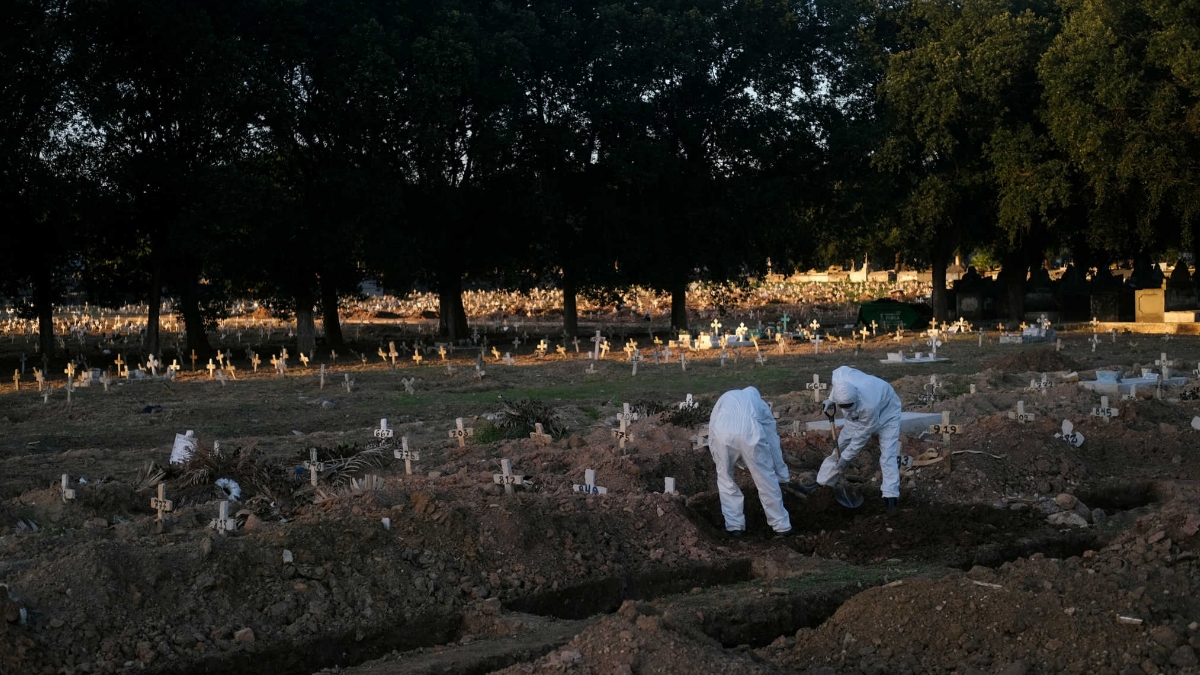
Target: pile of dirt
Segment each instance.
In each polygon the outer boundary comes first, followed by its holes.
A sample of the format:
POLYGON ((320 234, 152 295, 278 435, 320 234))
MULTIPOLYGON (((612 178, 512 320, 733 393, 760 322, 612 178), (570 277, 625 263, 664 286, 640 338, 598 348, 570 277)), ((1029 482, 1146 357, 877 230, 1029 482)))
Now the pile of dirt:
POLYGON ((989 369, 1007 372, 1042 372, 1075 371, 1084 367, 1074 359, 1050 348, 1024 350, 985 362, 984 366, 989 369))
POLYGON ((569 672, 581 675, 630 675, 634 673, 695 673, 698 669, 710 672, 751 675, 787 672, 755 657, 750 651, 724 649, 720 644, 700 631, 694 622, 666 614, 655 604, 626 601, 615 615, 608 616, 582 632, 566 646, 530 663, 523 663, 498 671, 498 675, 516 675, 546 672, 569 672))
POLYGON ((759 651, 762 656, 799 670, 833 667, 839 672, 906 673, 946 671, 971 672, 1116 672, 1137 667, 1148 673, 1195 670, 1200 642, 1200 625, 1192 620, 1200 609, 1200 566, 1197 555, 1200 514, 1193 500, 1177 499, 1166 505, 1160 513, 1138 520, 1134 529, 1116 538, 1107 548, 1060 560, 1038 554, 993 568, 977 567, 936 580, 907 579, 862 593, 843 605, 833 617, 815 630, 801 630, 795 638, 759 651))

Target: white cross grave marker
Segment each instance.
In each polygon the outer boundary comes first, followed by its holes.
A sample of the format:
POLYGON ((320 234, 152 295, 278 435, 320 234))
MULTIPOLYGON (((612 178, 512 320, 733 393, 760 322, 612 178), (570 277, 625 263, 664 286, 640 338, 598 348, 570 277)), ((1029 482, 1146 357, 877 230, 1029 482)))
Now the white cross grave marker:
POLYGON ((1166 380, 1170 377, 1169 372, 1169 368, 1176 366, 1176 360, 1168 360, 1166 352, 1162 352, 1159 359, 1153 362, 1162 369, 1162 379, 1166 380))
POLYGON ((310 460, 307 460, 302 463, 303 468, 310 472, 310 484, 314 487, 318 485, 318 474, 325 471, 326 467, 324 463, 317 460, 317 450, 313 447, 310 451, 310 460))
POLYGON ((460 417, 455 419, 456 428, 449 431, 449 438, 453 439, 457 439, 460 448, 465 447, 465 439, 468 437, 473 437, 474 428, 464 427, 463 419, 460 417))
POLYGON ((420 456, 419 451, 410 450, 408 444, 408 439, 405 435, 401 440, 401 447, 394 450, 393 455, 395 459, 403 459, 405 462, 405 467, 406 475, 412 475, 412 461, 420 461, 420 456))
POLYGON ((1036 419, 1036 414, 1032 413, 1027 413, 1025 410, 1025 406, 1023 401, 1017 401, 1016 411, 1009 411, 1008 415, 1010 419, 1014 419, 1023 424, 1036 419))
POLYGON ((618 440, 619 448, 624 449, 626 441, 632 441, 634 440, 631 434, 627 429, 627 423, 625 419, 619 419, 620 428, 611 430, 611 435, 618 440))
POLYGON ((402 377, 401 382, 404 387, 406 392, 410 395, 415 395, 414 383, 416 379, 411 377, 406 379, 402 377))
POLYGON ((821 401, 821 392, 828 389, 828 383, 822 383, 819 378, 819 374, 814 374, 812 383, 806 383, 805 387, 813 392, 815 402, 820 403, 821 401))
POLYGON ((689 393, 686 397, 684 401, 678 403, 678 407, 680 410, 697 408, 699 407, 699 403, 693 399, 693 395, 689 393))
POLYGON ((354 381, 349 373, 345 373, 343 385, 349 395, 351 392, 354 385, 354 381))
POLYGON ((592 355, 592 360, 598 360, 600 357, 601 344, 604 340, 602 336, 601 331, 597 328, 595 337, 591 338, 591 340, 594 344, 592 355))
POLYGON ((1100 407, 1092 407, 1091 415, 1095 417, 1101 417, 1106 423, 1110 422, 1111 418, 1119 416, 1120 409, 1109 407, 1109 400, 1107 396, 1102 396, 1100 407))
POLYGON ((69 475, 64 473, 61 477, 61 490, 63 503, 65 503, 76 498, 76 491, 68 486, 70 485, 69 475))
POLYGON ((616 418, 621 421, 631 423, 639 418, 637 412, 631 412, 629 403, 623 403, 623 411, 617 414, 616 418))
POLYGON ((221 500, 219 503, 219 513, 217 518, 213 519, 210 523, 210 527, 216 530, 219 534, 224 535, 237 529, 237 519, 229 517, 229 504, 228 500, 221 500))
POLYGON ((147 366, 151 369, 151 373, 152 377, 157 377, 157 368, 162 365, 155 355, 151 354, 147 361, 147 366))
POLYGON ((1063 420, 1061 433, 1056 433, 1054 437, 1065 441, 1077 447, 1081 446, 1085 440, 1083 434, 1079 432, 1075 432, 1073 425, 1069 420, 1063 420))
POLYGON ((504 485, 505 492, 508 496, 514 494, 514 485, 522 485, 526 484, 525 477, 521 475, 516 475, 512 474, 511 461, 506 458, 501 459, 501 474, 493 474, 493 480, 494 484, 500 484, 504 485))
POLYGON ((607 488, 595 485, 595 470, 591 469, 585 469, 585 481, 583 485, 577 484, 572 485, 574 492, 588 495, 599 494, 607 494, 607 488))

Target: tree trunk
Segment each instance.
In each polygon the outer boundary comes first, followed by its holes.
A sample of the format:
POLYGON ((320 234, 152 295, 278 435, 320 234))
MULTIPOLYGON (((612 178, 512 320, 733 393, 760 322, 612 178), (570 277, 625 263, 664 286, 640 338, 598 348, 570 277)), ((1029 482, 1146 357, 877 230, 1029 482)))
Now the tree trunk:
POLYGON ((1027 258, 1023 247, 1019 247, 1005 255, 1002 261, 1001 275, 1005 292, 1007 317, 1010 322, 1018 324, 1024 321, 1025 284, 1029 267, 1027 258))
POLYGON ((944 322, 948 321, 947 291, 946 276, 947 278, 948 253, 940 243, 935 243, 932 258, 932 293, 931 302, 933 306, 935 321, 944 322))
POLYGON ((336 286, 332 279, 323 277, 321 281, 321 304, 323 323, 327 346, 332 349, 341 349, 345 346, 340 324, 340 318, 338 312, 339 304, 336 286))
POLYGON ((684 331, 688 329, 688 318, 686 304, 686 295, 688 283, 685 275, 672 284, 671 293, 672 294, 671 305, 672 329, 684 331))
POLYGON ((189 279, 183 282, 180 291, 180 309, 185 325, 185 357, 190 359, 190 353, 194 350, 199 361, 203 362, 211 357, 211 347, 208 342, 202 313, 200 308, 196 280, 189 279))
POLYGON ((52 275, 48 267, 40 266, 35 277, 34 300, 39 327, 38 332, 38 340, 39 350, 43 356, 43 363, 47 363, 54 350, 53 300, 54 296, 52 275))
POLYGON ((575 284, 567 269, 564 266, 562 282, 563 304, 563 322, 564 332, 568 340, 577 336, 578 326, 577 306, 576 289, 575 284))
POLYGON ((147 352, 151 354, 160 355, 160 312, 162 301, 162 265, 160 256, 154 255, 152 266, 152 276, 149 289, 148 300, 148 312, 144 343, 147 352))
POLYGON ((295 294, 296 307, 295 312, 297 328, 297 349, 299 354, 311 355, 315 352, 316 344, 314 313, 314 300, 311 293, 307 288, 295 294))
POLYGON ((468 326, 462 301, 462 282, 461 273, 452 265, 448 265, 439 278, 439 333, 452 341, 466 339, 468 326))

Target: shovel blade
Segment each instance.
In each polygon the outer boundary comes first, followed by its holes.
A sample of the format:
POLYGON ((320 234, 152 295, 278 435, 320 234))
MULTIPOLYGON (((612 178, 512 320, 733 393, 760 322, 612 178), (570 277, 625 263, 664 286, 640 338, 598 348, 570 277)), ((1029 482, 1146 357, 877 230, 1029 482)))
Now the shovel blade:
POLYGON ((849 509, 856 509, 861 507, 865 503, 865 498, 861 494, 851 491, 844 487, 836 487, 834 491, 835 500, 841 505, 849 509))

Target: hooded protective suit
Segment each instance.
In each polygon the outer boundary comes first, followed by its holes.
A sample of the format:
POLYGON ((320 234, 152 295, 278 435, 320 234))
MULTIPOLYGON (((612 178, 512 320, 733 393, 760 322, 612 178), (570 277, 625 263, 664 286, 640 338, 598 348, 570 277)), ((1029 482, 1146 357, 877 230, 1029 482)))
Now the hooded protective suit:
POLYGON ((709 447, 716 466, 722 510, 727 531, 745 530, 744 498, 734 479, 734 468, 739 459, 743 461, 755 483, 769 524, 778 533, 791 531, 790 518, 783 505, 782 492, 778 484, 789 481, 789 472, 782 456, 775 420, 769 407, 762 399, 756 387, 726 392, 719 398, 711 414, 709 426, 709 447))
POLYGON ((899 498, 899 476, 897 460, 900 449, 901 402, 891 385, 883 380, 844 365, 833 372, 830 400, 842 410, 845 421, 838 438, 838 450, 823 462, 816 481, 822 485, 830 484, 840 473, 842 468, 859 453, 873 435, 878 435, 881 452, 880 461, 882 476, 881 490, 883 498, 899 498), (846 403, 853 404, 848 408, 841 408, 846 403))

